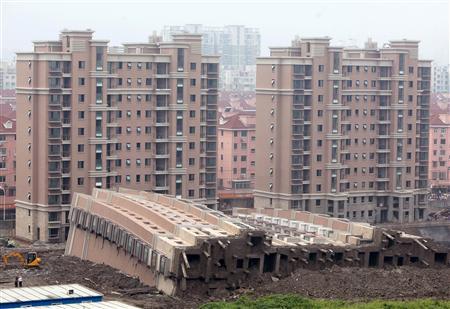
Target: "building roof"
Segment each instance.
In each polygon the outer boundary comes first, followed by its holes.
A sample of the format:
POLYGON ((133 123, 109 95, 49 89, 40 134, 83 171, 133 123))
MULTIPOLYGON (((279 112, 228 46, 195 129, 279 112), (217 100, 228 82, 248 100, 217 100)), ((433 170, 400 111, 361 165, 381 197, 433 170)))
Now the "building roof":
POLYGON ((240 119, 239 114, 236 114, 228 118, 228 121, 221 125, 219 125, 219 129, 248 129, 253 127, 254 129, 254 125, 250 126, 246 126, 240 119))
POLYGON ((50 305, 59 302, 64 303, 64 301, 69 301, 73 303, 75 300, 79 300, 80 304, 83 301, 101 301, 103 297, 103 294, 78 284, 68 284, 64 285, 55 285, 30 287, 3 289, 0 290, 0 308, 12 308, 26 306, 50 305))
POLYGON ((45 309, 43 308, 52 309, 130 309, 139 308, 134 306, 133 306, 117 301, 103 301, 101 302, 93 302, 89 303, 87 302, 76 304, 64 304, 58 305, 42 306, 38 306, 32 308, 36 309, 45 309))
POLYGON ((435 114, 430 117, 430 125, 437 126, 450 126, 450 115, 446 114, 435 114))
POLYGON ((16 131, 16 120, 8 117, 0 116, 0 133, 15 133, 16 131))

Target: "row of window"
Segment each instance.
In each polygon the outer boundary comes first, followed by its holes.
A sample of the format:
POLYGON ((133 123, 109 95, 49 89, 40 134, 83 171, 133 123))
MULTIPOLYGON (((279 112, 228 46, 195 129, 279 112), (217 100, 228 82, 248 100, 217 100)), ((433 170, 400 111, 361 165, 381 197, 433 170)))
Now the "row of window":
POLYGON ((95 215, 88 213, 80 209, 75 208, 71 211, 70 218, 71 224, 72 224, 87 231, 103 237, 113 243, 115 243, 118 248, 122 248, 126 253, 137 258, 141 262, 148 266, 150 269, 166 275, 170 267, 170 261, 169 259, 138 239, 132 234, 111 222, 95 215))

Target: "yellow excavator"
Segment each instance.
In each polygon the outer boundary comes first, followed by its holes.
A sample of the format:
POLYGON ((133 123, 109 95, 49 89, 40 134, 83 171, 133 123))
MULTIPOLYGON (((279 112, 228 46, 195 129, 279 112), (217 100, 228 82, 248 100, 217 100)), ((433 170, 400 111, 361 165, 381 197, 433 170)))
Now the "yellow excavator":
POLYGON ((16 252, 11 252, 2 256, 2 258, 4 266, 7 267, 9 263, 9 259, 12 258, 16 258, 18 259, 20 264, 23 266, 28 268, 39 267, 41 260, 42 259, 38 257, 36 252, 28 252, 24 253, 16 252))

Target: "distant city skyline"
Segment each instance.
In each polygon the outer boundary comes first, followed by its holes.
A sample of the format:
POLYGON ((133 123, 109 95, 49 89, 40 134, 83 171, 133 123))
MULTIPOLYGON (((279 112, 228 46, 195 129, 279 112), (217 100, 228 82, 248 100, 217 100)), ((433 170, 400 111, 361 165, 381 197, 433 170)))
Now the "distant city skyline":
POLYGON ((369 36, 381 46, 390 39, 409 39, 420 40, 421 59, 431 59, 440 64, 449 64, 449 1, 410 2, 406 1, 383 2, 367 1, 363 3, 352 1, 344 1, 337 3, 329 1, 292 3, 287 1, 273 3, 249 1, 226 3, 209 3, 202 1, 179 3, 175 1, 146 3, 135 1, 128 3, 97 1, 93 2, 59 3, 54 1, 26 2, 15 3, 10 1, 2 1, 1 61, 12 60, 17 51, 31 51, 31 40, 56 40, 55 33, 63 29, 95 29, 94 39, 111 38, 110 46, 118 45, 129 40, 145 42, 154 31, 160 32, 166 24, 201 24, 209 26, 220 26, 237 24, 261 29, 261 56, 268 56, 268 47, 285 45, 296 37, 331 36, 333 45, 355 45, 362 47, 369 36), (104 9, 107 4, 107 14, 98 14, 104 9), (171 12, 165 15, 157 12, 171 12))

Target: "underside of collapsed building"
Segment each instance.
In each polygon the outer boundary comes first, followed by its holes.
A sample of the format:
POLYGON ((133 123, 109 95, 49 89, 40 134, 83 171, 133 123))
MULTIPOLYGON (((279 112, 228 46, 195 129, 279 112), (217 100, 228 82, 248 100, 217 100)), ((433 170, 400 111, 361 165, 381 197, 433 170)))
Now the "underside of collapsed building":
POLYGON ((234 209, 232 217, 199 204, 155 193, 122 189, 117 192, 108 190, 94 189, 92 195, 78 194, 73 198, 70 216, 70 231, 66 246, 66 254, 99 263, 104 263, 133 276, 167 294, 174 295, 195 286, 202 286, 206 289, 237 288, 243 285, 256 275, 267 273, 273 276, 284 277, 298 268, 319 269, 334 266, 375 267, 413 265, 420 267, 450 267, 450 249, 427 239, 401 232, 377 228, 364 223, 350 222, 346 220, 302 211, 271 209, 234 209))

